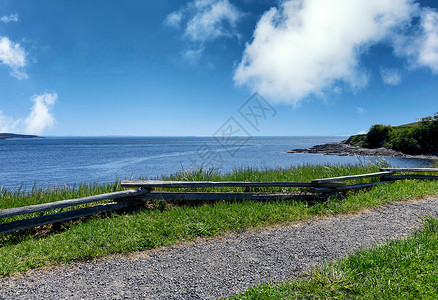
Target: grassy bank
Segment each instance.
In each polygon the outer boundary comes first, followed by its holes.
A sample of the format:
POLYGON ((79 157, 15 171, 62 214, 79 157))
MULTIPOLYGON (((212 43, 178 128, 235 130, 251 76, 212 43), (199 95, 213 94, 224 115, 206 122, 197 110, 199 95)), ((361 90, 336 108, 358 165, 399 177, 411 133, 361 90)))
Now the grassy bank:
MULTIPOLYGON (((374 207, 390 202, 421 197, 438 193, 438 181, 400 181, 377 186, 369 190, 350 193, 338 198, 333 198, 321 203, 311 203, 295 201, 252 202, 248 201, 222 202, 189 206, 168 205, 164 210, 155 203, 148 203, 144 210, 126 213, 114 214, 110 216, 89 218, 64 224, 62 229, 53 230, 50 225, 19 233, 0 235, 0 277, 43 266, 67 263, 119 253, 126 253, 171 245, 179 242, 194 240, 199 237, 219 236, 229 232, 238 232, 308 219, 312 217, 357 211, 364 208, 374 207)), ((356 174, 379 171, 376 165, 356 165, 354 166, 304 166, 296 168, 258 171, 250 169, 238 170, 229 174, 223 175, 208 171, 182 173, 163 178, 164 180, 267 181, 308 181, 318 178, 356 174)), ((1 189, 0 209, 72 198, 120 190, 121 186, 117 183, 106 185, 96 185, 50 190, 35 189, 30 193, 1 189)), ((292 189, 264 188, 263 191, 288 191, 292 189)), ((228 191, 242 191, 238 188, 229 188, 228 191)))
POLYGON ((393 241, 386 245, 372 249, 359 251, 352 255, 338 262, 326 264, 297 280, 279 284, 268 284, 250 288, 245 292, 230 298, 234 300, 241 299, 348 299, 354 298, 369 299, 436 299, 438 292, 438 220, 430 218, 425 221, 425 228, 406 240, 393 241))

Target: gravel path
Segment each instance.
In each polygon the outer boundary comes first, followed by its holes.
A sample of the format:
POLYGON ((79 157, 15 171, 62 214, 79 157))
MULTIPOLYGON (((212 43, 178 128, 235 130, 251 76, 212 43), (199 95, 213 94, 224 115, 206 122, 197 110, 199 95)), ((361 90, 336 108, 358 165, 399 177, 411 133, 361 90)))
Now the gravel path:
POLYGON ((228 296, 258 284, 273 281, 285 281, 309 269, 323 260, 330 260, 344 256, 351 251, 395 238, 409 235, 420 226, 420 217, 427 215, 438 216, 438 198, 420 201, 395 203, 382 208, 353 215, 335 217, 323 220, 316 220, 279 228, 240 234, 228 237, 196 242, 154 252, 141 253, 132 257, 120 257, 75 264, 65 267, 35 270, 22 275, 1 280, 0 298, 11 299, 213 299, 222 296, 228 296))

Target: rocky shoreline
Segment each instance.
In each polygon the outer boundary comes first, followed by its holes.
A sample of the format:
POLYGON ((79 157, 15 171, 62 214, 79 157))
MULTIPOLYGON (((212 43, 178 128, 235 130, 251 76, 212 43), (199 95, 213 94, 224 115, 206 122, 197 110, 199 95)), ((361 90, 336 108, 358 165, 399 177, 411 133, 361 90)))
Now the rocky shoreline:
POLYGON ((287 153, 303 153, 322 154, 326 155, 347 156, 362 156, 385 157, 414 158, 415 159, 438 160, 438 156, 434 155, 413 155, 405 154, 401 152, 390 149, 384 148, 378 148, 372 149, 364 148, 357 146, 353 146, 345 143, 345 141, 329 143, 321 145, 317 145, 307 149, 295 149, 287 153))

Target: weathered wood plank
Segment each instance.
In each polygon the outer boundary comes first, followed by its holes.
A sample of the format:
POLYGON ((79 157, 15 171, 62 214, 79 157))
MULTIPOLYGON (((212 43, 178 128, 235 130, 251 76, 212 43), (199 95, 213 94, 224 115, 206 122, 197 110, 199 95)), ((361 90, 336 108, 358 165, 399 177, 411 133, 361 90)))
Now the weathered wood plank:
POLYGON ((201 201, 209 201, 232 200, 267 200, 290 199, 301 199, 299 200, 316 199, 315 195, 310 195, 287 193, 218 193, 188 192, 154 192, 141 196, 140 199, 149 200, 164 200, 201 201))
POLYGON ((195 181, 158 181, 154 180, 140 181, 122 180, 121 185, 123 187, 143 187, 152 188, 156 187, 161 188, 194 188, 217 187, 311 187, 320 186, 323 184, 328 187, 335 187, 347 185, 344 183, 339 183, 327 182, 322 183, 298 182, 239 182, 235 181, 219 182, 195 181))
POLYGON ((380 168, 381 171, 401 172, 438 172, 438 168, 380 168))
POLYGON ((342 192, 342 191, 358 189, 366 188, 381 184, 388 183, 384 181, 379 181, 381 182, 364 183, 360 184, 348 185, 344 187, 334 188, 315 188, 311 189, 311 192, 316 193, 329 193, 342 192))
POLYGON ((428 175, 406 174, 408 175, 396 175, 384 176, 385 180, 401 180, 409 179, 428 180, 438 180, 438 176, 428 175))
POLYGON ((321 184, 330 182, 334 181, 347 180, 364 178, 379 177, 392 174, 392 171, 387 171, 383 172, 382 170, 382 172, 363 174, 353 175, 336 177, 319 179, 312 180, 312 183, 316 183, 321 184))
POLYGON ((27 219, 1 224, 0 225, 0 234, 8 233, 30 228, 43 225, 66 221, 103 213, 113 211, 138 205, 138 201, 122 201, 105 204, 63 212, 44 216, 27 219))
POLYGON ((0 218, 4 218, 19 215, 62 208, 79 205, 95 202, 106 200, 114 200, 143 195, 151 191, 147 189, 139 189, 137 190, 131 190, 115 192, 92 196, 74 199, 65 200, 54 202, 22 207, 0 210, 0 218))

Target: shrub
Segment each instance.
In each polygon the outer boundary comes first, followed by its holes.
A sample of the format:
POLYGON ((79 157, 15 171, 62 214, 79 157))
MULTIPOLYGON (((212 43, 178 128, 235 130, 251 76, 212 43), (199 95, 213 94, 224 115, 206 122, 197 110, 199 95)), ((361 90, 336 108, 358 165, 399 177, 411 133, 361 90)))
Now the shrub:
POLYGON ((367 136, 366 134, 362 134, 360 135, 356 135, 352 136, 347 140, 347 144, 349 144, 354 146, 367 147, 368 145, 367 140, 367 136))
POLYGON ((367 140, 370 148, 374 148, 381 147, 387 142, 389 142, 390 138, 390 135, 393 129, 390 125, 385 125, 377 124, 379 125, 374 125, 372 126, 367 134, 367 140))
POLYGON ((391 147, 392 149, 400 151, 407 154, 418 154, 422 153, 422 148, 418 142, 419 141, 412 137, 412 129, 405 129, 405 130, 397 132, 396 133, 392 135, 391 143, 391 147))

